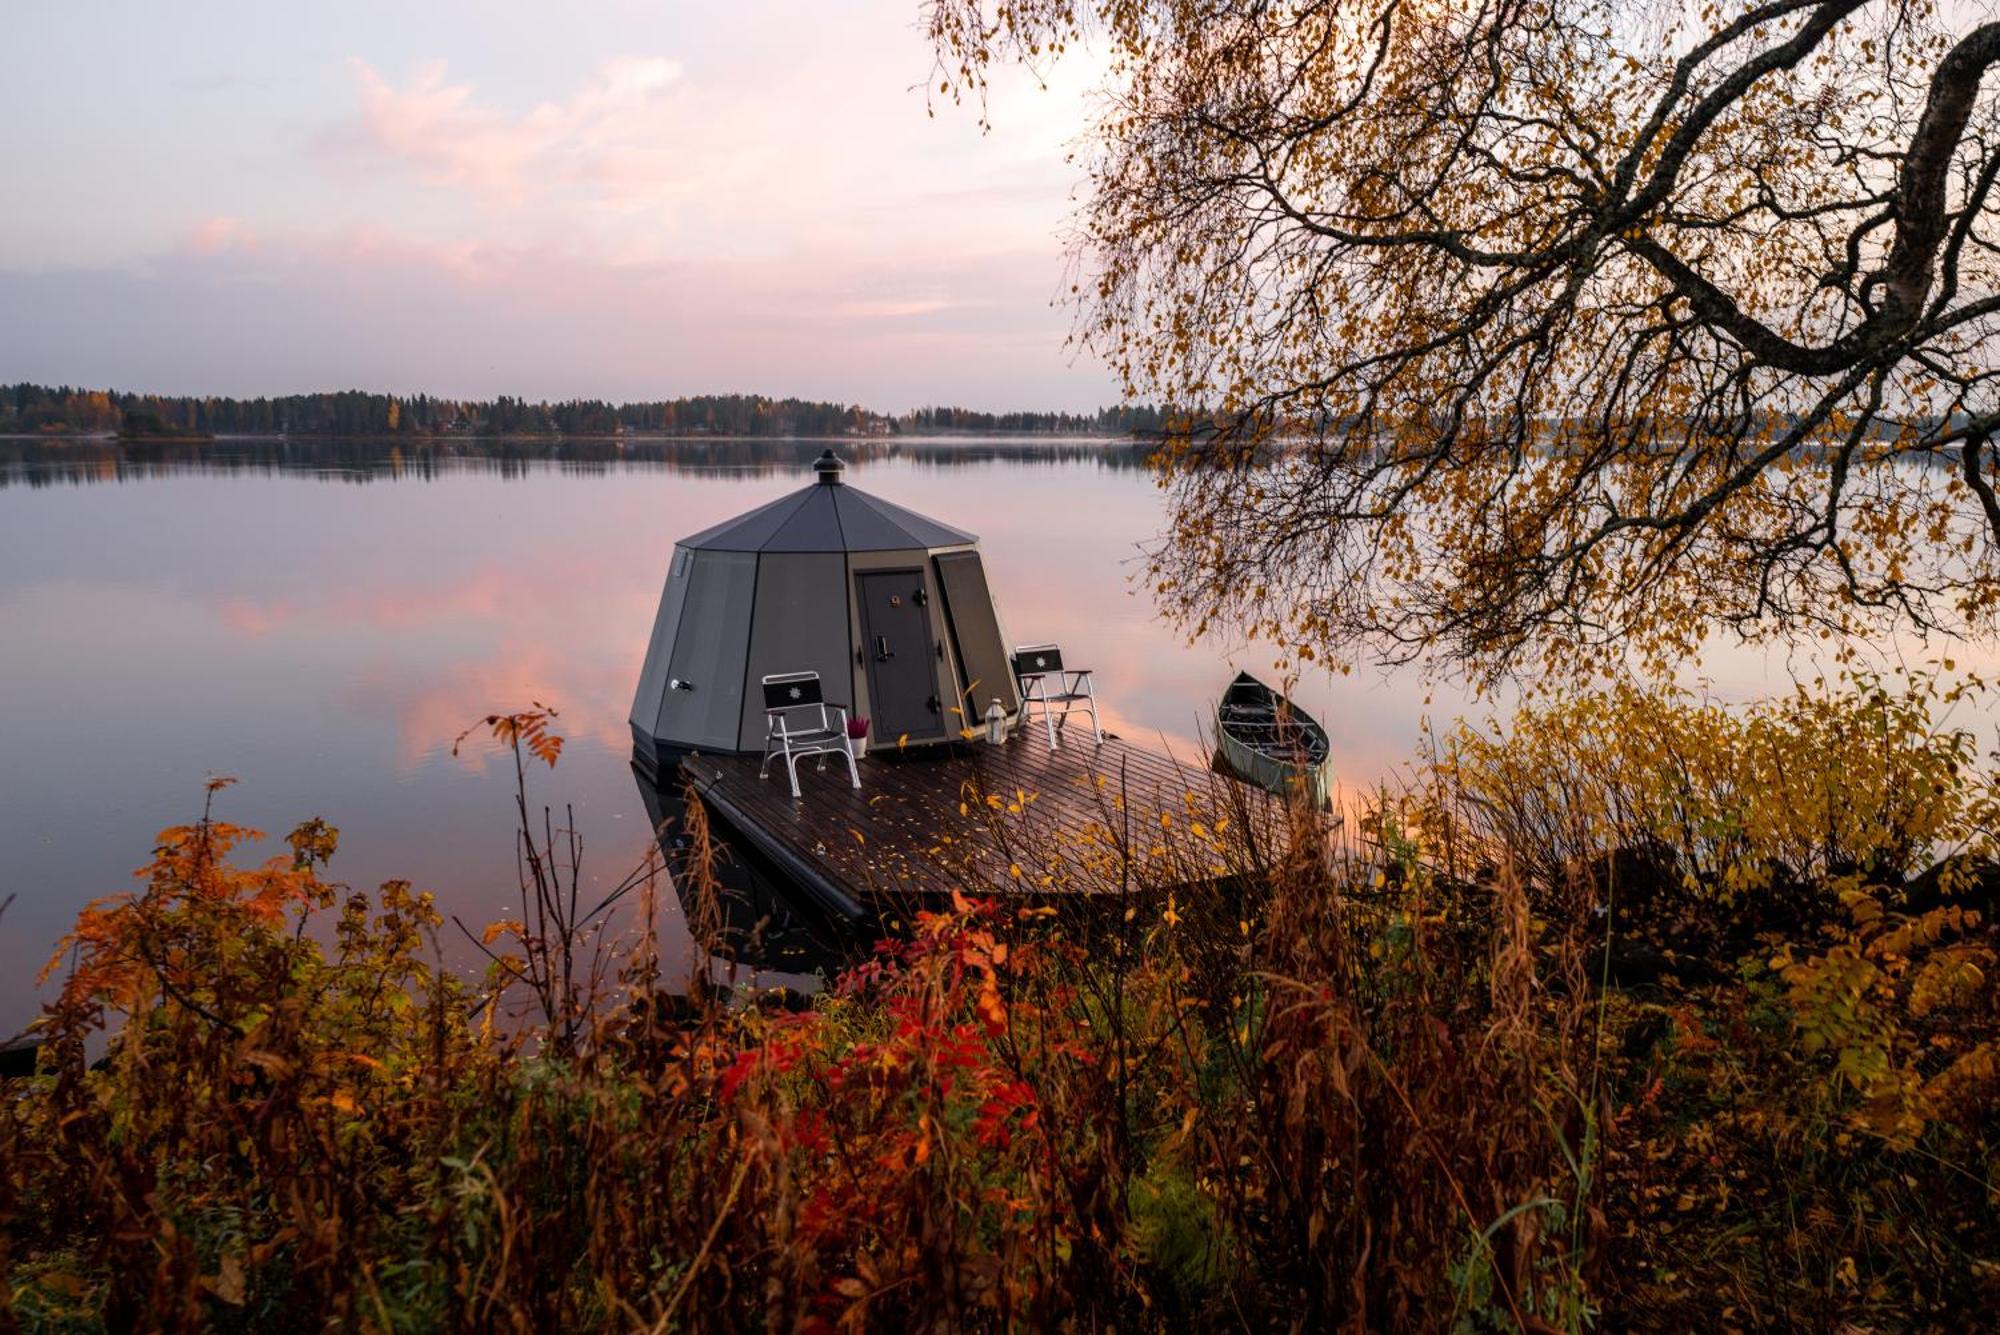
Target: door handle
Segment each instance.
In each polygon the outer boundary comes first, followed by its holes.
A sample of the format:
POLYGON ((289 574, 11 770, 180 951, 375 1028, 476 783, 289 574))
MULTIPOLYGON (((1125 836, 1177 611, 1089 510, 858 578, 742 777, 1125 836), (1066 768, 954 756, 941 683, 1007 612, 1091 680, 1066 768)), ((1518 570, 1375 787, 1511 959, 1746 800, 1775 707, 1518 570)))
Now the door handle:
POLYGON ((886 636, 879 634, 876 638, 876 653, 877 661, 888 661, 894 657, 894 653, 888 646, 886 636))

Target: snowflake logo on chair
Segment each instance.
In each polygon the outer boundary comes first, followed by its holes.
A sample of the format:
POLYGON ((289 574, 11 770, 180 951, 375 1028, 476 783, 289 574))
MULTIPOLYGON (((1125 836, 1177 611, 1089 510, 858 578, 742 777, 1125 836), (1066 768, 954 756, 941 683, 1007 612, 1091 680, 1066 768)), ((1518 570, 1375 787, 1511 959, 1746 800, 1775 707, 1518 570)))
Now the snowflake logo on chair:
POLYGON ((1038 655, 1035 660, 1035 667, 1046 667, 1047 661, 1046 656, 1038 655))
POLYGON ((797 686, 792 686, 789 691, 789 697, 794 700, 799 700, 802 696, 802 692, 801 688, 797 686))

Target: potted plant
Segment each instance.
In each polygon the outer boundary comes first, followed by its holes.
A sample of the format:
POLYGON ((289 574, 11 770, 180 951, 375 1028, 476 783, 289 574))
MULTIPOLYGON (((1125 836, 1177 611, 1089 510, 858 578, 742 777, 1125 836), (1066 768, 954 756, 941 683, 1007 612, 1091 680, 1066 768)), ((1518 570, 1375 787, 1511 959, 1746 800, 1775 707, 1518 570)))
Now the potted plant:
POLYGON ((870 719, 858 716, 847 719, 846 730, 853 755, 858 759, 866 754, 870 724, 870 719))

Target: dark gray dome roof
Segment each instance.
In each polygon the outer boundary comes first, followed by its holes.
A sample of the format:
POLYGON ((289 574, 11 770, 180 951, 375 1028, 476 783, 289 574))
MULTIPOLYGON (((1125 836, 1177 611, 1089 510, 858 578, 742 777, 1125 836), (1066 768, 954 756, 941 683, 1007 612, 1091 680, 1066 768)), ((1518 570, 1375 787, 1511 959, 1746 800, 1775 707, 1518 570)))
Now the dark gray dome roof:
POLYGON ((919 549, 970 545, 977 537, 838 482, 819 482, 684 539, 678 544, 689 549, 744 552, 846 552, 919 549))

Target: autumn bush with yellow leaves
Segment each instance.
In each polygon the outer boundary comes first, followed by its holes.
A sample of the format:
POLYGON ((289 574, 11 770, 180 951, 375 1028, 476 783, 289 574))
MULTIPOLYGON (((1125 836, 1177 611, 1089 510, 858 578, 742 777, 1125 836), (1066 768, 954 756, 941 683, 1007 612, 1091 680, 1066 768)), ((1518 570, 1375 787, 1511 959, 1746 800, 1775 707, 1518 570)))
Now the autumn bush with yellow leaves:
POLYGON ((1675 1312, 1694 1295, 1721 1294, 1708 1309, 1717 1323, 1835 1325, 1864 1311, 1894 1327, 1957 1328, 1952 1312, 1992 1309, 2000 1260, 1990 1243, 2000 1196, 2000 991, 1992 980, 2000 892, 2000 783, 1978 733, 1950 720, 1991 711, 1984 685, 1921 673, 1893 680, 1855 674, 1742 709, 1678 693, 1621 688, 1524 709, 1503 734, 1460 725, 1435 744, 1427 783, 1399 809, 1461 864, 1510 859, 1535 887, 1537 911, 1562 921, 1596 918, 1608 1089, 1626 1089, 1607 1139, 1606 1181, 1630 1241, 1618 1253, 1654 1264, 1627 1293, 1675 1312))
MULTIPOLYGON (((1536 704, 1502 732, 1456 729, 1345 838, 1305 811, 1275 836, 1216 811, 1133 838, 1113 828, 1068 866, 1107 878, 1087 904, 1034 899, 1012 874, 919 913, 803 1009, 664 974, 650 935, 652 879, 638 878, 622 931, 581 943, 528 908, 491 935, 486 984, 466 986, 440 965, 440 917, 428 898, 396 882, 364 895, 328 880, 336 833, 309 821, 272 862, 243 865, 244 832, 212 816, 164 834, 140 890, 91 906, 64 947, 40 1070, 0 1104, 0 1303, 24 1328, 937 1329, 1056 1326, 1447 1329, 1954 1327, 1995 1300, 1996 1175, 1994 775, 1939 682, 1919 678, 1734 709, 1624 690, 1536 704), (550 952, 582 947, 610 968, 558 967, 550 952)), ((682 879, 697 934, 713 933, 712 846, 694 805, 682 879)), ((488 721, 521 758, 523 836, 533 848, 525 761, 556 759, 540 712, 488 721)), ((1015 839, 1009 798, 967 802, 965 838, 1015 839)), ((1009 843, 997 866, 1046 863, 1009 843)))

